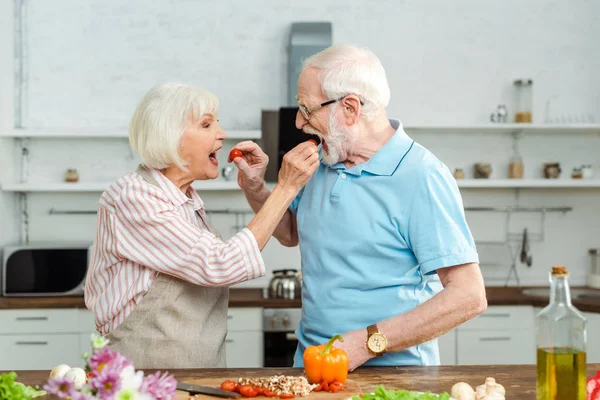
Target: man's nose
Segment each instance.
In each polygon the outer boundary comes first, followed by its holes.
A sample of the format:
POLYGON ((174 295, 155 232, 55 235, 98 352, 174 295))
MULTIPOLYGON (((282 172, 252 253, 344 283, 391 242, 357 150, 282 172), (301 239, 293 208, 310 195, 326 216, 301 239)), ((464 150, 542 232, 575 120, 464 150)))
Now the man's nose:
POLYGON ((302 129, 305 124, 309 122, 304 117, 300 110, 298 110, 297 113, 295 121, 296 128, 298 129, 302 129))

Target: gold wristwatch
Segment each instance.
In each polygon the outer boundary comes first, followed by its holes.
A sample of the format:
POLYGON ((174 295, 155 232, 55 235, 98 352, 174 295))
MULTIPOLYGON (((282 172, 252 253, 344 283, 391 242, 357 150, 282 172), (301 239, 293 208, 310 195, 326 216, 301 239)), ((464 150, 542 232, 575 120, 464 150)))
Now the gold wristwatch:
POLYGON ((377 356, 381 355, 385 353, 387 349, 387 339, 378 329, 377 325, 374 324, 367 327, 367 336, 366 345, 368 349, 372 353, 377 356))

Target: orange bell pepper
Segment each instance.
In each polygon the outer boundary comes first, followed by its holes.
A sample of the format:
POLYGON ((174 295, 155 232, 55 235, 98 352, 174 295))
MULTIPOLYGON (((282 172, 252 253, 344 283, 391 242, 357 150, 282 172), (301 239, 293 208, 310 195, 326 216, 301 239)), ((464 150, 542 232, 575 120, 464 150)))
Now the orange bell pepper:
POLYGON ((307 378, 312 384, 325 382, 327 383, 336 382, 344 383, 347 377, 348 371, 349 359, 348 354, 342 349, 336 348, 332 345, 337 340, 343 341, 342 335, 336 335, 329 340, 327 344, 316 346, 311 346, 306 349, 303 354, 304 367, 307 378))

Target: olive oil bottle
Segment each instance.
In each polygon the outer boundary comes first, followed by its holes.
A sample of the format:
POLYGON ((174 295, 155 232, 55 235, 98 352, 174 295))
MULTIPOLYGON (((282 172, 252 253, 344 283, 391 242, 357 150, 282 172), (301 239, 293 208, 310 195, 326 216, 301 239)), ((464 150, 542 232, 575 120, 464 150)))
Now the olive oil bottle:
POLYGON ((536 316, 537 356, 537 400, 586 400, 586 321, 584 317, 571 303, 567 269, 563 266, 554 266, 550 278, 550 303, 536 316))

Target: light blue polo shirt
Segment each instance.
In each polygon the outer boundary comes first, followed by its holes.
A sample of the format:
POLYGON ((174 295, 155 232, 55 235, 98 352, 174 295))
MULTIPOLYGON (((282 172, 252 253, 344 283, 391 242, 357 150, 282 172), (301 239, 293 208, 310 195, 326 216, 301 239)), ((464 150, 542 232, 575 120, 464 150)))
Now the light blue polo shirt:
MULTIPOLYGON (((359 329, 396 315, 405 313, 428 300, 442 289, 436 269, 478 261, 474 240, 465 219, 463 204, 457 184, 448 168, 429 151, 411 139, 403 130, 399 120, 389 120, 397 133, 367 162, 347 169, 342 162, 330 167, 322 163, 290 207, 297 220, 303 281, 302 292, 302 319, 296 332, 299 342, 293 366, 301 367, 303 350, 308 346, 325 343, 332 336, 359 329)), ((390 352, 370 360, 364 365, 439 365, 439 354, 437 339, 399 352, 390 352)))

